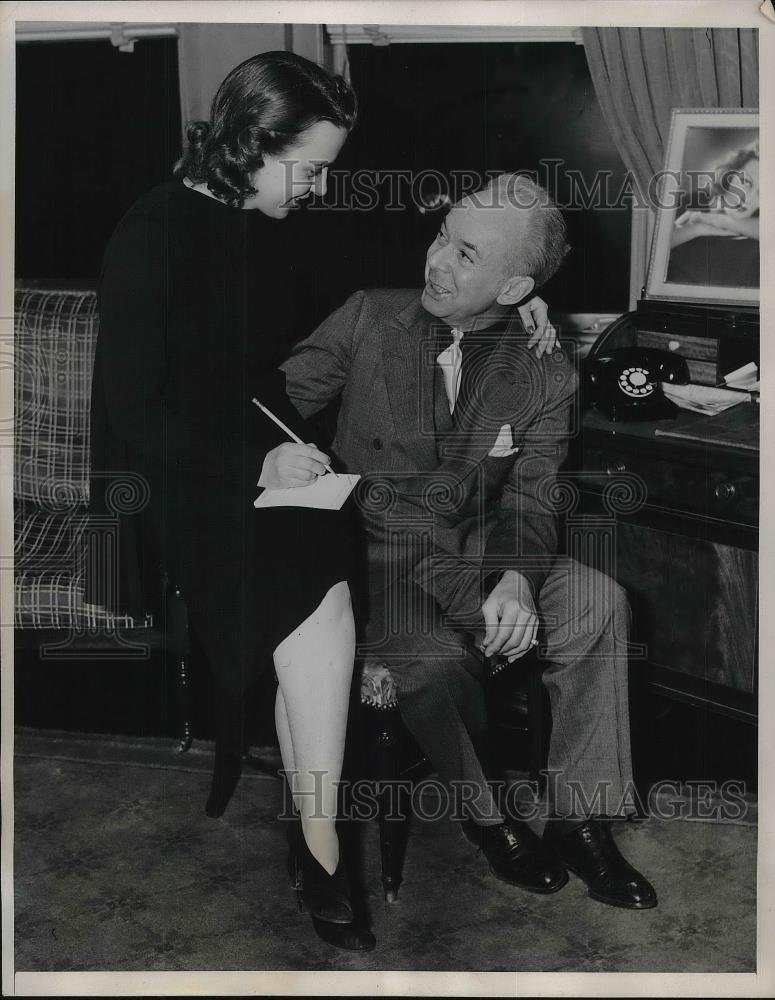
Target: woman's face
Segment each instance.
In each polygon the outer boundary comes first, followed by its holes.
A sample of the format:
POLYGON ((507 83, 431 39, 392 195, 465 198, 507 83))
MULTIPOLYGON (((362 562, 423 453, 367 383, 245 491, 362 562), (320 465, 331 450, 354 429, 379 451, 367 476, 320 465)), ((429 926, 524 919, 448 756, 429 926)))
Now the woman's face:
POLYGON ((335 161, 347 137, 347 130, 327 121, 318 121, 300 136, 296 145, 276 156, 264 156, 264 164, 252 177, 252 183, 257 192, 243 202, 243 209, 256 209, 273 218, 285 218, 290 210, 296 207, 312 195, 323 195, 326 190, 327 165, 335 161))
POLYGON ((759 158, 752 158, 746 162, 744 166, 735 172, 734 186, 736 198, 734 204, 725 208, 726 212, 739 218, 748 218, 759 212, 759 158))

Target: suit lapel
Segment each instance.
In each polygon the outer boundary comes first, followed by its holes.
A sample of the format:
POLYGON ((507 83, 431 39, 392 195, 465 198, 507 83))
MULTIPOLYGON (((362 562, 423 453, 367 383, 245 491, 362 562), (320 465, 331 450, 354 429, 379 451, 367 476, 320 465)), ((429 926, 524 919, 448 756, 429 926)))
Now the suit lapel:
POLYGON ((435 438, 434 403, 434 365, 431 317, 423 310, 419 297, 391 321, 383 340, 383 359, 386 385, 397 436, 417 462, 418 469, 434 468, 438 463, 435 438))
POLYGON ((485 459, 493 447, 502 426, 509 425, 512 429, 514 442, 518 442, 534 417, 537 394, 536 366, 524 343, 524 338, 518 336, 514 325, 510 324, 487 359, 476 381, 478 388, 473 391, 464 408, 456 414, 455 429, 443 443, 441 468, 463 477, 471 473, 475 467, 485 459))
POLYGON ((448 405, 443 380, 436 386, 438 345, 435 339, 435 320, 423 309, 419 296, 389 322, 384 334, 382 351, 387 391, 397 435, 416 462, 418 470, 438 468, 465 479, 489 454, 504 423, 512 426, 514 441, 518 442, 529 425, 542 398, 538 368, 519 333, 522 329, 518 316, 509 324, 487 359, 478 383, 484 390, 473 393, 464 410, 458 413, 453 428, 448 410, 444 414, 439 407, 448 405), (437 422, 442 435, 437 451, 437 422))

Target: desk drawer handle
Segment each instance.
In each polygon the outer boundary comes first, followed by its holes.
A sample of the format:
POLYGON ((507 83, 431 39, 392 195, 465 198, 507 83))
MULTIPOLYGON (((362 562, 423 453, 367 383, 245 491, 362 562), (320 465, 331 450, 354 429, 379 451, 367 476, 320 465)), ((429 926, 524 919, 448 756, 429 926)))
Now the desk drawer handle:
POLYGON ((716 498, 723 500, 731 499, 736 495, 737 491, 736 487, 733 483, 728 482, 715 485, 714 492, 716 498))
POLYGON ((606 466, 606 475, 612 476, 618 473, 622 473, 626 471, 626 467, 624 462, 620 461, 616 461, 606 466))

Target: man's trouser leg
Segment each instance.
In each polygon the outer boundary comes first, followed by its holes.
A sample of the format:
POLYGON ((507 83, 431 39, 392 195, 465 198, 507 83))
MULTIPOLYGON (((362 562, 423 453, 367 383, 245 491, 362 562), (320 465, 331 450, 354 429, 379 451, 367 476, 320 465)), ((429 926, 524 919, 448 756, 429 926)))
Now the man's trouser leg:
POLYGON ((538 598, 539 615, 544 623, 540 633, 539 656, 547 663, 542 677, 551 702, 552 730, 548 761, 549 780, 548 785, 549 804, 558 816, 603 814, 620 815, 628 810, 622 805, 626 791, 631 792, 632 772, 628 700, 628 663, 629 607, 624 590, 609 577, 574 560, 560 557, 544 582, 538 598))
POLYGON ((441 625, 441 613, 422 590, 403 579, 391 590, 372 597, 372 603, 395 601, 400 586, 402 614, 379 613, 377 619, 388 623, 377 636, 371 630, 369 654, 384 660, 397 685, 399 710, 406 727, 452 793, 466 803, 466 812, 482 823, 499 823, 503 818, 496 804, 477 748, 485 745, 487 722, 485 694, 481 678, 482 663, 465 648, 461 635, 441 625))

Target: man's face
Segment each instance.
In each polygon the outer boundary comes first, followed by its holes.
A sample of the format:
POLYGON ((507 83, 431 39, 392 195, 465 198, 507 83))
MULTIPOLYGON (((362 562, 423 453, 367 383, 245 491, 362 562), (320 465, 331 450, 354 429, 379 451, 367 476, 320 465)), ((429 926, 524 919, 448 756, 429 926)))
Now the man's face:
POLYGON ((509 276, 506 263, 510 256, 509 250, 524 228, 524 219, 507 205, 483 206, 464 199, 450 210, 426 255, 425 284, 422 296, 423 307, 430 313, 452 326, 464 327, 474 318, 486 312, 492 307, 509 276))

